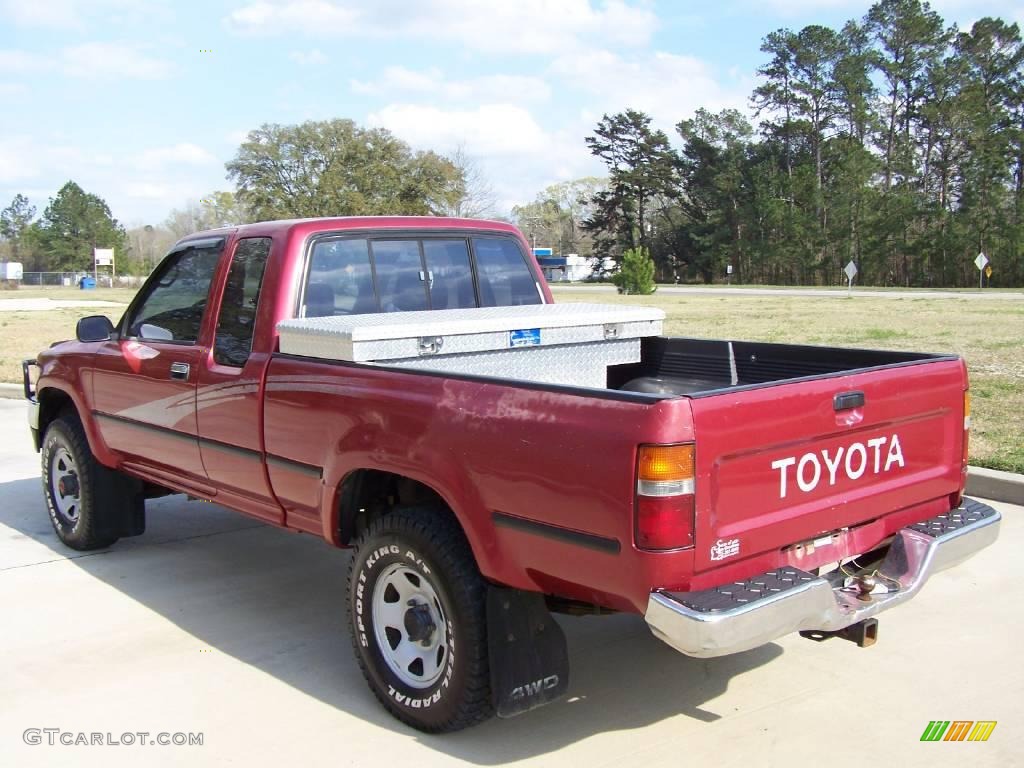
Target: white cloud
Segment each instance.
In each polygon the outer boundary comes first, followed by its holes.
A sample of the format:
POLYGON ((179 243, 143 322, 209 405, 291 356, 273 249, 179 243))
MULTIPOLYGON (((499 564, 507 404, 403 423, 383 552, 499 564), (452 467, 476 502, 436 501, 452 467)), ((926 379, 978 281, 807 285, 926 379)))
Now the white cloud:
POLYGON ((22 50, 7 49, 0 51, 0 72, 30 72, 45 69, 49 63, 45 57, 22 50))
POLYGON ((972 0, 932 0, 931 4, 932 8, 941 15, 947 24, 956 23, 962 31, 969 31, 975 22, 985 16, 1000 18, 1010 23, 1015 21, 1019 23, 1024 22, 1024 11, 1021 7, 1019 0, 988 0, 983 3, 972 0))
POLYGON ((66 47, 55 56, 14 49, 0 50, 0 72, 19 72, 36 73, 59 69, 68 76, 92 79, 160 79, 169 76, 174 69, 170 61, 150 56, 136 45, 105 42, 89 42, 66 47))
POLYGON ((230 13, 224 21, 229 29, 239 34, 266 35, 304 34, 320 37, 405 37, 433 41, 453 41, 482 52, 534 54, 568 49, 594 39, 610 44, 643 45, 649 40, 657 21, 655 14, 644 4, 630 3, 623 0, 607 0, 598 6, 590 0, 443 0, 381 0, 371 5, 351 0, 256 0, 230 13))
POLYGON ((355 93, 390 96, 405 93, 457 101, 478 103, 499 98, 504 102, 520 103, 549 100, 551 93, 549 86, 541 79, 536 77, 498 74, 459 80, 446 80, 442 72, 436 68, 418 71, 399 66, 392 66, 384 69, 380 77, 371 81, 351 80, 351 87, 355 93))
POLYGON ((72 46, 65 49, 62 54, 65 72, 72 76, 87 78, 114 78, 159 79, 169 76, 172 71, 171 62, 149 56, 133 45, 110 43, 93 42, 72 46))
POLYGON ((305 66, 313 66, 322 65, 328 62, 328 58, 317 47, 307 51, 294 51, 289 54, 289 58, 299 64, 305 66))
POLYGON ((39 160, 33 153, 34 146, 32 141, 26 137, 11 137, 6 139, 0 139, 0 184, 11 184, 35 178, 39 173, 39 160))
POLYGON ((619 112, 628 107, 647 112, 658 126, 671 134, 675 124, 701 107, 714 112, 728 107, 745 110, 752 83, 744 78, 723 83, 707 63, 693 56, 657 52, 627 58, 606 50, 594 50, 588 52, 558 57, 552 64, 551 72, 567 84, 590 94, 584 118, 591 119, 603 112, 619 112))
POLYGON ((546 131, 527 109, 510 104, 486 104, 473 109, 445 108, 408 104, 393 104, 369 115, 368 123, 385 127, 416 148, 449 153, 461 144, 475 160, 494 189, 499 212, 508 213, 512 206, 534 198, 537 193, 551 183, 601 173, 600 169, 582 142, 583 129, 575 127, 568 130, 546 131))
POLYGON ((468 110, 445 110, 437 107, 411 104, 392 104, 368 115, 368 124, 387 128, 412 144, 419 147, 450 148, 461 143, 466 144, 473 153, 483 155, 500 155, 524 153, 538 150, 545 145, 544 132, 528 111, 520 107, 507 104, 487 104, 468 110))
POLYGON ((9 199, 19 192, 27 194, 40 211, 68 179, 73 179, 84 189, 105 199, 110 206, 114 216, 120 220, 142 219, 154 223, 188 198, 195 198, 223 184, 223 167, 211 154, 194 144, 184 143, 167 147, 156 147, 114 155, 90 151, 56 135, 0 135, 0 200, 9 199))
POLYGON ((125 194, 134 198, 140 198, 148 200, 169 201, 179 200, 188 195, 179 195, 175 186, 169 185, 163 183, 148 181, 134 182, 126 184, 124 190, 125 194))
POLYGON ((217 162, 216 158, 208 151, 192 143, 180 143, 172 146, 147 149, 135 156, 133 164, 137 168, 144 170, 161 170, 170 166, 202 166, 217 162))
MULTIPOLYGON (((789 19, 799 19, 799 24, 794 25, 817 23, 814 18, 823 11, 844 11, 849 19, 861 19, 867 12, 872 3, 853 0, 744 0, 743 4, 748 12, 763 13, 766 9, 789 19)), ((1024 13, 1021 9, 1019 0, 987 0, 983 2, 976 0, 930 0, 931 8, 941 15, 946 23, 957 23, 962 30, 968 29, 976 20, 984 16, 998 17, 1010 21, 1024 21, 1024 13)))
POLYGON ((11 98, 23 95, 29 92, 29 88, 24 83, 0 83, 0 98, 11 98))
POLYGON ((163 0, 88 0, 0 0, 0 17, 17 26, 65 29, 85 27, 90 20, 94 20, 105 29, 112 23, 118 23, 129 20, 152 23, 155 16, 166 19, 168 15, 167 3, 163 0))
POLYGON ((258 0, 231 12, 225 20, 229 28, 240 33, 259 34, 268 34, 276 32, 325 34, 329 36, 342 32, 359 18, 358 11, 327 0, 290 0, 286 2, 273 2, 258 0))
POLYGON ((851 17, 861 17, 867 10, 868 3, 844 0, 748 0, 747 4, 751 10, 759 10, 763 12, 766 8, 783 16, 811 16, 816 12, 833 9, 848 8, 851 17))
POLYGON ((248 140, 249 130, 237 130, 228 132, 224 137, 224 140, 230 144, 235 145, 240 145, 248 140))
POLYGON ((0 12, 15 25, 24 26, 64 27, 76 26, 79 22, 79 12, 81 3, 74 0, 45 0, 45 2, 26 2, 22 0, 4 0, 0 5, 0 12))

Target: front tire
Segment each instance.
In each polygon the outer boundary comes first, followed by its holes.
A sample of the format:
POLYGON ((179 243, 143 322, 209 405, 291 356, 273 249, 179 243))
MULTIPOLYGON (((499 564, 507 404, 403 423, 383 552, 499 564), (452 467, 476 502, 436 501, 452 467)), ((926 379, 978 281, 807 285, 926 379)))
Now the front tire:
POLYGON ((108 547, 119 539, 123 526, 122 516, 128 512, 136 522, 142 519, 142 498, 134 482, 99 464, 91 452, 81 423, 74 412, 65 412, 48 426, 41 445, 42 483, 50 520, 58 537, 65 545, 80 551, 89 551, 108 547))
POLYGON ((348 572, 348 618, 357 661, 372 691, 389 712, 406 724, 426 732, 452 732, 481 722, 493 715, 490 693, 486 627, 486 585, 478 570, 463 532, 447 510, 432 508, 401 508, 375 519, 358 539, 348 572))

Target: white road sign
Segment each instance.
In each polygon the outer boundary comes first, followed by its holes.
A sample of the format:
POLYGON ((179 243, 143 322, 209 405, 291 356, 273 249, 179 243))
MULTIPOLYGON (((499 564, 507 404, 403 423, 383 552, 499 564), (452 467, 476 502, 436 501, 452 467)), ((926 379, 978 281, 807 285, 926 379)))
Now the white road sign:
POLYGON ((94 248, 94 257, 96 266, 112 266, 113 264, 114 253, 113 249, 94 248))
POLYGON ((848 280, 852 281, 857 274, 858 270, 852 259, 844 268, 844 272, 847 276, 848 280))
POLYGON ((989 260, 983 252, 979 253, 974 262, 976 266, 979 270, 983 270, 989 262, 989 260))

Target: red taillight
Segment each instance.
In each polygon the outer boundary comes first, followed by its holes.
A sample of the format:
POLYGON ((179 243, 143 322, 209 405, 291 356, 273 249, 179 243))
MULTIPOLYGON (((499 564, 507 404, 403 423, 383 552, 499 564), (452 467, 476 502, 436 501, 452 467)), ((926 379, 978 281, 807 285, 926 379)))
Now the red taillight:
POLYGON ((695 520, 694 487, 695 465, 693 444, 640 446, 638 458, 635 531, 636 547, 649 550, 668 550, 694 546, 695 520))
POLYGON ((653 550, 665 550, 692 546, 694 542, 694 495, 665 497, 637 496, 636 535, 637 548, 653 550))

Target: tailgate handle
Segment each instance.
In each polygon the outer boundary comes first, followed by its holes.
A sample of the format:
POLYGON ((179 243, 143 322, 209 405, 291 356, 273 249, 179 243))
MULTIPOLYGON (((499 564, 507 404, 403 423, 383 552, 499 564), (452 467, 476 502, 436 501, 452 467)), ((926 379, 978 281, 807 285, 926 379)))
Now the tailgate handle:
POLYGON ((842 411, 862 407, 865 403, 865 394, 861 391, 851 391, 842 393, 835 395, 833 403, 835 412, 842 411))

